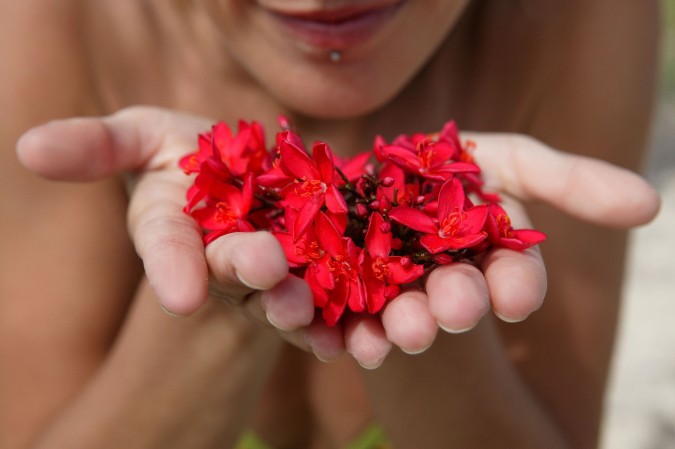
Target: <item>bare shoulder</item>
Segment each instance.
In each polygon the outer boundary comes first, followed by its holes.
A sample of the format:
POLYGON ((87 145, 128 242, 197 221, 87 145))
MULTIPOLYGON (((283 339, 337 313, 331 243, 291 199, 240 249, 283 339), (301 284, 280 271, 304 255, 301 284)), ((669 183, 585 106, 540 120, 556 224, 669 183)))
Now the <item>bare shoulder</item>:
POLYGON ((7 136, 10 126, 16 132, 43 120, 75 113, 92 112, 94 108, 92 98, 93 85, 87 69, 85 39, 83 35, 82 10, 81 2, 72 0, 57 1, 49 0, 36 0, 27 2, 0 1, 0 58, 3 62, 0 72, 0 91, 3 107, 0 111, 0 123, 4 123, 3 140, 15 136, 7 136))
POLYGON ((30 174, 20 166, 15 153, 16 140, 29 128, 53 119, 100 113, 95 86, 89 72, 82 26, 81 2, 72 0, 0 0, 0 202, 0 361, 3 368, 0 391, 0 447, 19 447, 70 397, 106 351, 119 324, 139 276, 134 253, 126 235, 125 220, 126 197, 123 188, 114 180, 85 185, 48 182, 30 174), (28 398, 39 398, 37 403, 28 398))
POLYGON ((549 68, 538 103, 532 113, 531 129, 533 134, 541 136, 550 143, 563 149, 606 159, 633 169, 637 168, 645 146, 656 86, 659 48, 660 21, 658 0, 595 0, 591 1, 570 1, 560 8, 561 16, 548 20, 555 21, 549 37, 546 62, 549 68))

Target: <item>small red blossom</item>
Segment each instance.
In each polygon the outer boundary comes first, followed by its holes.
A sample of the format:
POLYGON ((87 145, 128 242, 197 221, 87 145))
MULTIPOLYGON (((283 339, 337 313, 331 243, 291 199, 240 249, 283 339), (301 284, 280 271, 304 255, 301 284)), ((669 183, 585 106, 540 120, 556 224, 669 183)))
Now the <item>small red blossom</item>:
POLYGON ((498 204, 493 203, 488 206, 488 214, 486 224, 486 230, 488 234, 488 239, 493 245, 505 247, 514 250, 521 251, 540 243, 546 239, 546 235, 540 231, 528 229, 521 229, 517 230, 513 229, 510 219, 505 210, 498 204))
POLYGON ((314 295, 315 305, 323 310, 323 318, 329 326, 334 326, 343 314, 346 307, 355 312, 361 312, 365 311, 366 297, 365 289, 358 272, 359 250, 351 238, 343 236, 325 214, 319 213, 316 220, 315 229, 318 243, 317 249, 321 254, 320 258, 312 260, 306 268, 304 279, 307 281, 314 295))
POLYGON ((442 132, 436 135, 426 136, 417 134, 408 139, 404 136, 400 136, 390 145, 379 144, 378 150, 381 157, 389 160, 407 171, 418 174, 426 178, 438 181, 444 181, 458 173, 478 173, 480 169, 461 147, 454 122, 451 122, 444 127, 442 132))
POLYGON ((251 208, 253 200, 253 174, 249 173, 246 177, 242 189, 228 184, 222 184, 211 188, 209 201, 206 206, 197 210, 192 213, 193 218, 207 231, 205 242, 209 242, 220 236, 236 231, 249 232, 254 230, 253 225, 247 221, 247 216, 251 208))
POLYGON ((420 239, 420 243, 433 255, 449 249, 458 249, 469 248, 481 242, 487 238, 487 232, 483 231, 483 227, 486 220, 487 206, 483 205, 471 207, 465 210, 467 200, 461 183, 455 179, 450 179, 443 184, 439 194, 437 214, 436 221, 420 209, 402 206, 393 209, 390 214, 391 219, 412 229, 425 233, 420 239))
POLYGON ((365 251, 361 251, 360 264, 362 276, 366 289, 366 299, 368 312, 372 314, 379 312, 386 302, 397 295, 402 284, 407 284, 421 277, 424 273, 423 265, 413 264, 409 256, 401 256, 391 255, 392 249, 392 240, 391 227, 379 213, 373 213, 370 218, 365 240, 365 251))
POLYGON ((197 137, 197 150, 181 159, 178 165, 195 180, 188 190, 185 212, 193 217, 203 230, 206 244, 228 233, 267 230, 282 244, 291 272, 307 281, 325 323, 335 326, 346 313, 377 314, 399 293, 401 286, 413 282, 438 265, 467 261, 496 247, 523 250, 544 240, 546 236, 537 230, 514 230, 506 212, 498 205, 499 196, 484 191, 480 170, 473 158, 474 144, 461 144, 455 122, 448 122, 439 133, 399 135, 391 144, 377 136, 372 150, 348 159, 336 158, 326 142, 314 143, 310 156, 302 140, 285 119, 279 119, 283 130, 277 133, 274 145, 267 151, 262 126, 256 122, 239 122, 236 134, 224 123, 216 123, 210 131, 197 137), (468 195, 484 203, 475 206, 468 195), (370 163, 374 158, 380 165, 370 163))
POLYGON ((283 140, 280 144, 280 167, 283 172, 295 178, 293 182, 287 189, 283 204, 287 206, 297 208, 299 212, 293 230, 294 239, 300 238, 324 205, 333 213, 348 213, 347 205, 335 182, 336 173, 331 150, 326 143, 318 143, 313 146, 312 159, 291 141, 283 140))

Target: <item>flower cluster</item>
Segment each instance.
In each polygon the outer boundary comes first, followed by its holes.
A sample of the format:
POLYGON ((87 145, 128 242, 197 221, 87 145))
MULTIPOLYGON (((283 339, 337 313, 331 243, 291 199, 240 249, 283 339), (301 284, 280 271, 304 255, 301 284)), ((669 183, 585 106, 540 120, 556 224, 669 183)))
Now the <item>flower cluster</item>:
POLYGON ((310 155, 299 135, 289 128, 287 121, 281 118, 282 131, 277 133, 275 145, 268 151, 260 123, 240 121, 236 133, 222 122, 198 137, 198 151, 181 158, 180 165, 187 174, 197 173, 188 192, 185 209, 202 227, 206 244, 227 233, 266 230, 272 233, 282 245, 292 272, 306 280, 313 293, 315 303, 329 327, 335 325, 346 311, 375 314, 407 284, 419 279, 427 271, 438 265, 470 260, 494 247, 523 250, 544 240, 546 236, 537 230, 515 230, 497 195, 484 192, 479 168, 472 157, 474 146, 471 142, 461 144, 455 122, 448 122, 438 134, 399 135, 391 143, 376 137, 372 150, 348 159, 337 158, 325 142, 313 143, 310 155))

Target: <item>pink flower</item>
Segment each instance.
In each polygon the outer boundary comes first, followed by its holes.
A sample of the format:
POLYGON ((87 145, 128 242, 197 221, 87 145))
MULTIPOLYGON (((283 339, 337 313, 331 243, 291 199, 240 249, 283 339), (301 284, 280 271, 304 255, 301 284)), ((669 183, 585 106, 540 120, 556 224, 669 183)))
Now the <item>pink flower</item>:
POLYGON ((425 233, 420 239, 420 244, 432 254, 436 254, 451 249, 461 249, 471 247, 481 242, 487 238, 487 234, 483 229, 487 214, 487 205, 481 205, 465 209, 467 201, 462 185, 457 179, 452 178, 443 184, 439 194, 438 202, 437 219, 435 220, 419 209, 403 206, 393 208, 389 215, 391 219, 412 229, 425 233))

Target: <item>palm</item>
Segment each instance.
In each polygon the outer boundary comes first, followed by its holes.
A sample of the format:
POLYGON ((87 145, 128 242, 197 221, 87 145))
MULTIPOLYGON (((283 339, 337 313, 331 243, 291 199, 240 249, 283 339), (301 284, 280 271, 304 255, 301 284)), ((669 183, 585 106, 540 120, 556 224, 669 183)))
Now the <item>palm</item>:
MULTIPOLYGON (((257 321, 273 324, 287 340, 314 351, 320 359, 334 359, 346 349, 365 367, 376 367, 385 358, 393 343, 409 353, 424 351, 434 340, 439 327, 452 333, 470 329, 491 309, 505 321, 521 321, 541 305, 546 291, 546 272, 538 248, 519 252, 501 248, 490 251, 478 266, 451 263, 434 270, 427 278, 424 290, 407 290, 389 302, 379 316, 353 315, 331 329, 314 317, 313 300, 305 283, 289 275, 282 246, 268 233, 233 233, 220 238, 204 249, 201 232, 195 222, 182 211, 190 180, 178 167, 179 158, 193 149, 195 136, 212 124, 207 120, 155 109, 133 108, 103 119, 80 119, 56 122, 31 131, 18 143, 19 157, 29 169, 49 178, 87 181, 130 170, 133 190, 128 212, 129 231, 145 267, 145 271, 164 308, 175 314, 188 314, 199 308, 211 295, 239 307, 257 321), (48 159, 44 156, 58 151, 61 157, 48 159)), ((628 227, 646 222, 655 214, 659 202, 653 190, 636 175, 602 162, 554 151, 531 139, 515 136, 485 134, 469 136, 478 144, 477 156, 490 187, 513 199, 505 205, 516 226, 529 227, 527 216, 518 200, 543 200, 571 215, 603 226, 628 227)))

